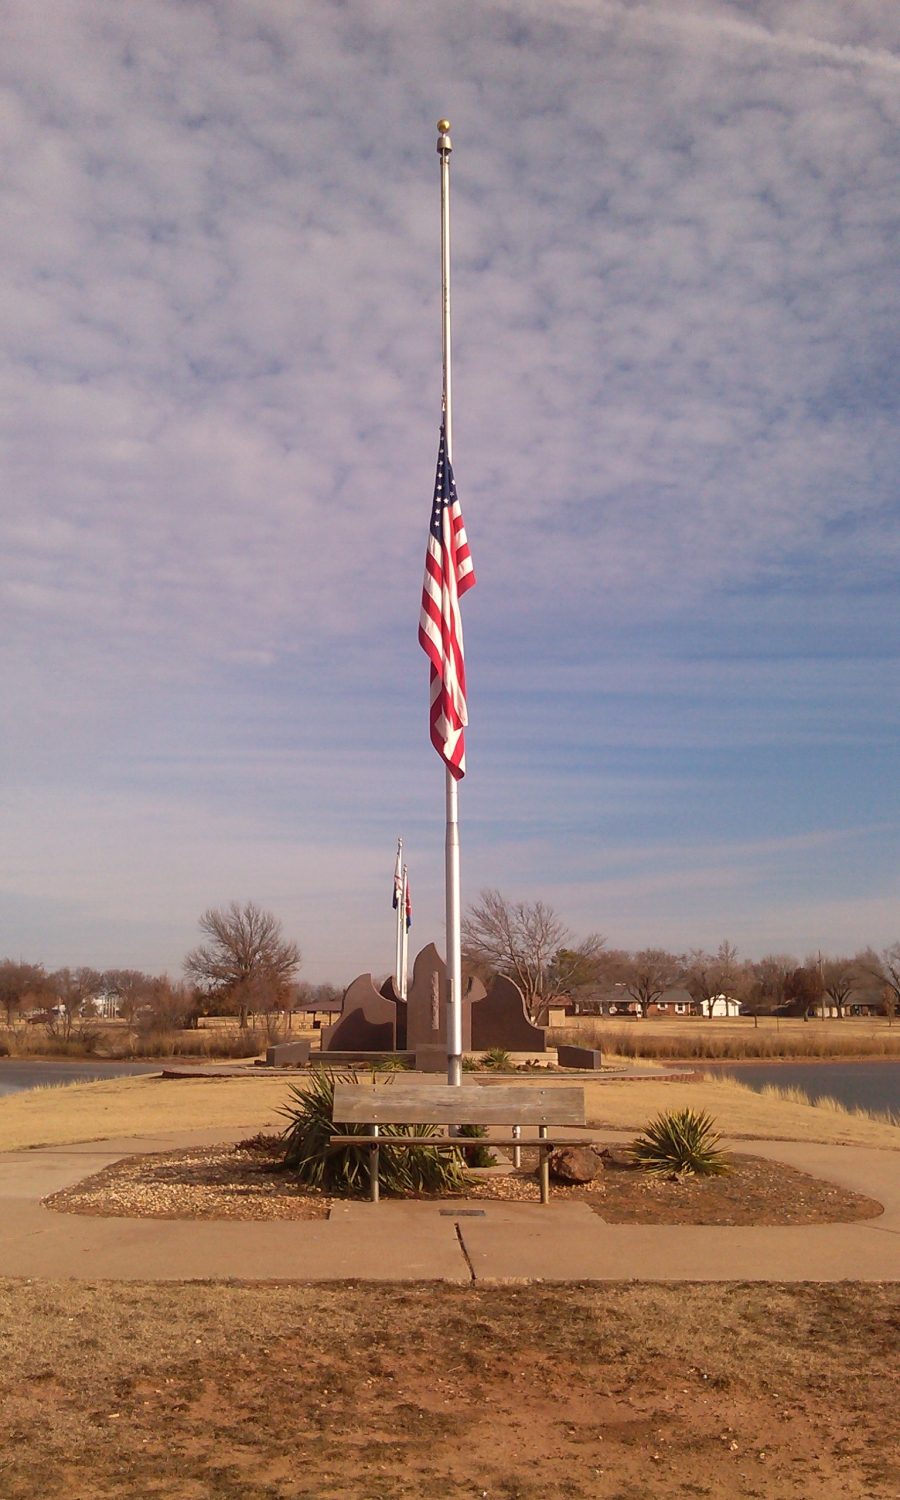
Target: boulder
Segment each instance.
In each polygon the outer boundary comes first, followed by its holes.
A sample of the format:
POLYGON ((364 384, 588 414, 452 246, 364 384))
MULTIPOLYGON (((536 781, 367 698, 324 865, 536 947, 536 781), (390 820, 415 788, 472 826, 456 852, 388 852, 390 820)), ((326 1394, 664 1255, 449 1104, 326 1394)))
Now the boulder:
POLYGON ((580 1147, 561 1147, 549 1153, 549 1168, 551 1176, 558 1182, 576 1184, 593 1181, 603 1170, 603 1163, 597 1152, 589 1146, 580 1147))
POLYGON ((620 1168, 635 1169, 637 1165, 635 1159, 627 1147, 615 1146, 611 1148, 605 1147, 600 1153, 601 1159, 604 1166, 620 1168))

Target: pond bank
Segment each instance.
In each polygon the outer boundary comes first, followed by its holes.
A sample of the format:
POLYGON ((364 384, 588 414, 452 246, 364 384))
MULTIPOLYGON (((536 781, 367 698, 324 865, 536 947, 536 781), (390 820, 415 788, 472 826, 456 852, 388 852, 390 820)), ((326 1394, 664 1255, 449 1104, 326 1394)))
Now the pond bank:
POLYGON ((50 1086, 160 1073, 164 1063, 149 1061, 118 1062, 99 1059, 28 1059, 0 1058, 0 1096, 50 1086))
POLYGON ((900 1116, 900 1061, 889 1059, 848 1059, 784 1060, 749 1060, 738 1064, 697 1061, 696 1070, 710 1076, 731 1077, 759 1093, 768 1085, 786 1089, 800 1089, 814 1104, 823 1098, 833 1098, 848 1108, 859 1108, 876 1112, 888 1112, 900 1116))

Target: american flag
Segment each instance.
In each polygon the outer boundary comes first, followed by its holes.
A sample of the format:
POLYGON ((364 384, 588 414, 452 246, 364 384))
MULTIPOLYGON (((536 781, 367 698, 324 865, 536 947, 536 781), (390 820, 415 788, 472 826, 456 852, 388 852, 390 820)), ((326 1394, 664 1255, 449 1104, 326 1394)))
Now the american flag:
POLYGON ((433 506, 427 551, 418 638, 430 661, 430 730, 432 743, 457 781, 465 775, 464 729, 468 721, 467 715, 463 636, 458 600, 476 581, 450 462, 446 450, 446 432, 441 428, 433 506))
POLYGON ((402 839, 399 839, 398 845, 394 876, 392 905, 393 909, 397 910, 400 904, 402 893, 402 839))

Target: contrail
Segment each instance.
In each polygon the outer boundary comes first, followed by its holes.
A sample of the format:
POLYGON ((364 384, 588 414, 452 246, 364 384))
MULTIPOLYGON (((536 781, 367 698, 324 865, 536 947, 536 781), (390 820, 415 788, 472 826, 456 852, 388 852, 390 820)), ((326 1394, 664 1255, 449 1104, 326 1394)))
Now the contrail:
POLYGON ((617 0, 557 0, 549 6, 546 0, 525 0, 525 7, 544 18, 554 13, 558 16, 577 12, 582 18, 596 23, 615 18, 644 25, 655 31, 663 27, 677 32, 688 33, 699 40, 712 42, 717 36, 730 37, 742 42, 820 60, 844 67, 863 67, 900 75, 900 57, 887 50, 844 44, 837 44, 803 35, 771 31, 760 25, 729 18, 697 14, 680 14, 646 5, 626 5, 617 0))

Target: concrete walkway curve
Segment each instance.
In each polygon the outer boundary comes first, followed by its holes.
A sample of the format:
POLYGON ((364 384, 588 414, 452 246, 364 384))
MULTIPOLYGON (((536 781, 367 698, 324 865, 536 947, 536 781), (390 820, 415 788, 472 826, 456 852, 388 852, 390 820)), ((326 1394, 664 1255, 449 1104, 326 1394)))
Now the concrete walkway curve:
MULTIPOLYGON (((421 1202, 347 1203, 325 1220, 253 1222, 106 1218, 62 1214, 45 1208, 40 1200, 125 1156, 214 1143, 229 1138, 221 1129, 0 1154, 0 1276, 100 1280, 344 1280, 481 1282, 646 1280, 659 1281, 900 1281, 900 1153, 864 1148, 781 1142, 734 1142, 732 1148, 786 1163, 881 1202, 886 1212, 876 1219, 846 1224, 788 1227, 627 1226, 606 1224, 585 1203, 509 1204, 479 1200, 465 1204, 421 1202)), ((596 1132, 595 1139, 613 1140, 613 1134, 596 1132)))

